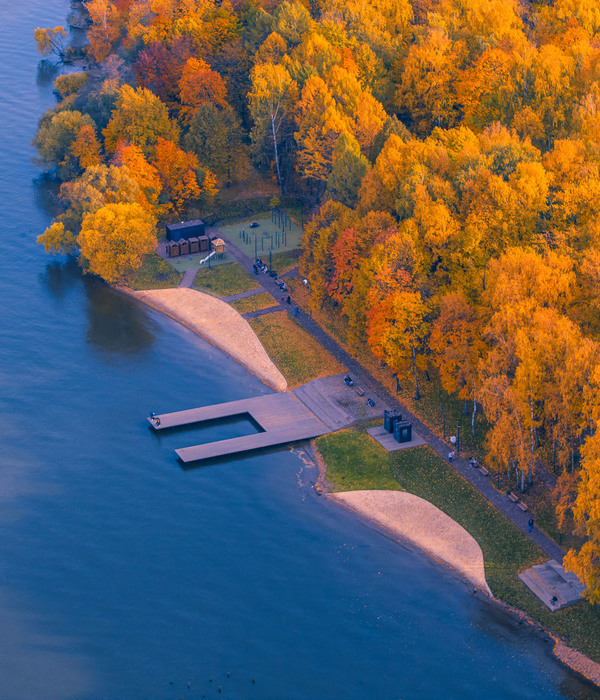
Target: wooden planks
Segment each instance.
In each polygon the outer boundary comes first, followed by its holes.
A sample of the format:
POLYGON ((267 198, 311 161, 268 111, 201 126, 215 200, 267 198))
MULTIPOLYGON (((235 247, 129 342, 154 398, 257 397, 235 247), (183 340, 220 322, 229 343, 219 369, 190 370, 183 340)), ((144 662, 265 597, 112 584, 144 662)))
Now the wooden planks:
POLYGON ((329 428, 318 418, 292 392, 282 392, 225 403, 159 415, 159 424, 148 417, 151 426, 157 431, 236 416, 246 416, 257 423, 263 432, 175 450, 179 458, 184 463, 206 460, 224 456, 298 441, 315 437, 329 432, 329 428))

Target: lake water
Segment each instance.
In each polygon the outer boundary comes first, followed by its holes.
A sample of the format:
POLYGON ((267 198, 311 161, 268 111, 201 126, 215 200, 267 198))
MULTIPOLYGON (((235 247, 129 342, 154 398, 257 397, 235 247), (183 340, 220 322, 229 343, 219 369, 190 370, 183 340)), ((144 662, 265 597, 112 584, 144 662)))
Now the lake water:
MULTIPOLYGON (((401 546, 313 492, 316 473, 287 449, 186 472, 173 459, 177 439, 152 435, 144 418, 149 410, 166 412, 268 392, 267 387, 187 330, 90 279, 83 279, 72 262, 47 257, 34 240, 52 218, 52 192, 33 164, 30 143, 39 115, 53 103, 51 74, 39 70, 32 30, 62 23, 69 9, 65 0, 0 0, 2 130, 0 134, 0 698, 545 698, 593 696, 591 691, 551 658, 548 644, 476 594, 458 576, 401 546)), ((214 436, 233 436, 245 427, 233 424, 214 429, 214 436)))

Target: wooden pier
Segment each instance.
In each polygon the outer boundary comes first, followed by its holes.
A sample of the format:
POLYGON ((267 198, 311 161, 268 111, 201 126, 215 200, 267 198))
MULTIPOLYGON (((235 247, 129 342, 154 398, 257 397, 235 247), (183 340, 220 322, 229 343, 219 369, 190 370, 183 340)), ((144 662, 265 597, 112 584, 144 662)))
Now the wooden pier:
POLYGON ((316 437, 330 432, 330 428, 322 421, 292 392, 282 392, 236 401, 159 415, 148 419, 151 426, 157 431, 221 419, 236 417, 247 418, 258 425, 260 432, 249 435, 178 449, 175 451, 182 463, 199 462, 244 452, 286 444, 316 437))

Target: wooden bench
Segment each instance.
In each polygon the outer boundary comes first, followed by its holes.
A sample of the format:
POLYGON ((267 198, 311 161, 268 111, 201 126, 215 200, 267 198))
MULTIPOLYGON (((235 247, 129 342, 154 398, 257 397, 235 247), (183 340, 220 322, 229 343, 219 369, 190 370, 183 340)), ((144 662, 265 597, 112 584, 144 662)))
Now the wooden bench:
POLYGON ((481 466, 480 465, 479 470, 484 476, 488 476, 489 474, 489 472, 485 467, 481 466))
POLYGON ((517 503, 519 499, 518 498, 516 495, 511 492, 510 491, 507 495, 510 500, 514 503, 517 503))
POLYGON ((364 396, 365 393, 363 389, 359 387, 357 387, 356 389, 355 387, 355 392, 356 392, 358 396, 364 396))
POLYGON ((518 504, 518 506, 521 510, 525 512, 528 511, 528 507, 527 506, 524 502, 520 501, 518 504))

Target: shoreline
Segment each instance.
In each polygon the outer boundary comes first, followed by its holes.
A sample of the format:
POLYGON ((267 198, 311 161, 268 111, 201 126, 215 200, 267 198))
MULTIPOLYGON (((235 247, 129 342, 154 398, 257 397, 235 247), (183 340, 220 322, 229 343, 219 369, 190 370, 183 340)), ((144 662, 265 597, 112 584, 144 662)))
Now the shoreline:
MULTIPOLYGON (((114 287, 119 291, 139 301, 173 319, 209 342, 248 370, 276 391, 286 391, 287 383, 258 340, 255 333, 237 311, 226 302, 196 290, 187 290, 197 295, 199 299, 209 297, 218 308, 226 307, 230 310, 227 314, 232 321, 237 315, 238 335, 229 328, 225 337, 214 337, 196 320, 186 318, 179 304, 170 305, 151 297, 162 296, 161 292, 175 290, 149 290, 137 291, 122 287, 114 287), (262 372, 263 363, 251 362, 233 347, 233 342, 239 335, 239 329, 245 324, 266 357, 271 368, 276 371, 272 374, 262 372), (278 374, 283 382, 274 381, 278 374)), ((356 507, 329 491, 330 486, 326 480, 327 467, 315 443, 311 441, 310 450, 318 466, 319 474, 314 489, 321 495, 352 512, 358 517, 397 538, 413 546, 430 558, 461 574, 464 578, 488 596, 490 601, 497 604, 520 620, 528 622, 554 642, 552 653, 556 659, 595 687, 600 688, 600 664, 594 661, 581 652, 570 647, 541 624, 526 613, 495 597, 484 578, 485 587, 470 578, 466 572, 451 562, 438 556, 414 538, 410 537, 403 531, 381 521, 375 514, 356 507)), ((383 493, 408 493, 389 491, 383 493)), ((446 516, 459 527, 457 522, 446 516)), ((174 288, 178 290, 186 288, 174 288)))
POLYGON ((490 597, 494 597, 485 577, 483 552, 477 541, 459 524, 431 503, 406 491, 374 490, 329 493, 327 497, 388 532, 398 539, 415 547, 435 561, 459 573, 468 581, 490 597))
POLYGON ((218 298, 193 289, 182 287, 166 289, 136 291, 123 287, 113 287, 118 291, 138 300, 178 322, 215 346, 271 388, 278 392, 287 391, 287 382, 267 353, 247 321, 230 305, 218 298))
MULTIPOLYGON (((490 588, 486 591, 480 587, 488 596, 489 601, 500 606, 521 622, 526 621, 553 642, 552 653, 557 660, 586 681, 595 687, 600 689, 600 664, 594 661, 581 652, 569 646, 542 624, 523 611, 510 605, 494 595, 490 588)), ((380 530, 410 544, 435 561, 462 574, 468 580, 473 583, 462 571, 448 562, 437 557, 413 539, 406 536, 403 532, 383 523, 379 519, 368 514, 335 497, 338 494, 329 492, 331 487, 326 478, 327 466, 315 442, 311 440, 310 453, 318 467, 318 476, 314 488, 318 494, 324 496, 330 501, 353 513, 359 518, 375 526, 380 530)), ((354 493, 351 491, 343 493, 354 493)))

